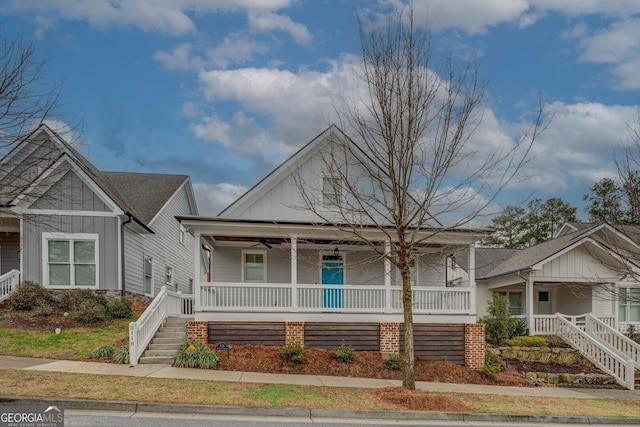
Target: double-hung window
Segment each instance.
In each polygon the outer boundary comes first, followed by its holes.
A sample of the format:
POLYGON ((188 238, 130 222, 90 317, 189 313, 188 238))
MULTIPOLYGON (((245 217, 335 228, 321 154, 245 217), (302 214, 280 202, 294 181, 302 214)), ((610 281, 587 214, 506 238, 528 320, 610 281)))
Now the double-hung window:
POLYGON ((153 257, 145 255, 143 262, 143 271, 144 293, 145 295, 152 296, 153 294, 153 257))
POLYGON ((523 315, 523 293, 520 291, 498 291, 497 293, 502 295, 506 297, 509 303, 510 313, 512 315, 523 315))
POLYGON ((57 288, 74 287, 98 288, 98 234, 43 233, 43 281, 45 286, 57 288))
POLYGON ((242 268, 243 282, 266 282, 266 251, 243 251, 242 268))
POLYGON ((322 207, 326 209, 336 209, 340 207, 342 200, 342 192, 343 184, 342 179, 334 177, 323 177, 322 186, 322 207))
POLYGON ((636 287, 620 287, 619 292, 619 305, 618 320, 621 322, 640 322, 640 288, 636 287))

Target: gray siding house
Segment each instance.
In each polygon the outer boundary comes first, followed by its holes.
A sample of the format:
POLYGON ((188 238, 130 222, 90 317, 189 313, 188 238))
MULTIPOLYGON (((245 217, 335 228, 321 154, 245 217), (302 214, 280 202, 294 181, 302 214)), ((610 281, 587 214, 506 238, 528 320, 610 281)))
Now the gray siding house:
POLYGON ((116 293, 128 292, 153 296, 165 285, 171 290, 192 291, 194 266, 194 238, 176 219, 176 215, 197 215, 197 208, 189 176, 100 171, 54 131, 42 124, 30 137, 5 154, 0 164, 0 276, 19 271, 20 279, 37 282, 48 288, 57 289, 85 288, 116 293))

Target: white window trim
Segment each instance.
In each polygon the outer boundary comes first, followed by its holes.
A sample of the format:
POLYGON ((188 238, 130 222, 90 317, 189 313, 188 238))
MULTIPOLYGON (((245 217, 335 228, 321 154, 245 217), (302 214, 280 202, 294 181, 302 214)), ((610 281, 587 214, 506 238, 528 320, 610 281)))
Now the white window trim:
POLYGON ((179 243, 180 243, 184 246, 185 244, 187 229, 181 224, 179 224, 179 243))
POLYGON ((267 250, 260 250, 246 249, 242 250, 241 271, 241 279, 242 283, 267 283, 267 250), (245 277, 245 273, 246 255, 249 254, 263 254, 263 280, 247 280, 245 277))
POLYGON ((344 185, 340 185, 340 192, 338 200, 338 206, 325 206, 324 201, 324 183, 325 179, 332 179, 337 180, 344 181, 344 177, 327 174, 325 174, 320 177, 320 195, 319 199, 320 201, 320 205, 323 210, 330 211, 339 211, 340 207, 344 202, 344 190, 343 192, 344 185))
MULTIPOLYGON (((323 257, 328 255, 333 257, 335 254, 335 250, 331 251, 332 250, 321 250, 319 253, 319 262, 320 268, 318 274, 319 275, 318 282, 320 284, 322 284, 322 279, 323 257)), ((342 258, 343 268, 343 285, 347 285, 347 267, 346 252, 338 250, 338 255, 342 258)))
MULTIPOLYGON (((630 314, 630 306, 632 305, 630 301, 626 301, 624 304, 625 316, 625 321, 621 320, 620 311, 621 307, 620 306, 624 303, 619 299, 619 294, 616 302, 616 317, 618 321, 624 324, 631 324, 638 325, 640 324, 640 320, 635 320, 633 321, 629 320, 630 314)), ((621 289, 625 289, 627 294, 628 294, 631 289, 639 289, 640 285, 636 284, 619 284, 618 287, 619 287, 618 292, 619 293, 621 289)), ((637 302, 634 306, 635 305, 639 305, 637 302)))
POLYGON ((82 289, 100 289, 100 270, 99 266, 100 262, 99 249, 99 235, 96 233, 71 233, 49 232, 42 232, 42 271, 41 273, 43 286, 52 289, 73 289, 77 288, 82 289), (48 251, 48 240, 59 240, 74 241, 78 240, 85 241, 94 241, 95 246, 94 256, 95 254, 95 262, 96 286, 77 286, 73 284, 69 286, 49 286, 48 251))
POLYGON ((511 310, 511 302, 509 297, 511 293, 515 294, 517 293, 521 294, 520 314, 510 314, 513 316, 521 316, 526 314, 525 292, 524 292, 520 290, 495 290, 492 292, 499 293, 504 293, 506 298, 509 303, 510 308, 511 310))
POLYGON ((146 296, 154 297, 154 259, 153 257, 149 255, 143 254, 143 272, 142 293, 146 296), (151 274, 150 276, 151 280, 150 293, 147 293, 145 289, 145 281, 146 275, 145 270, 146 262, 147 258, 151 260, 151 274))

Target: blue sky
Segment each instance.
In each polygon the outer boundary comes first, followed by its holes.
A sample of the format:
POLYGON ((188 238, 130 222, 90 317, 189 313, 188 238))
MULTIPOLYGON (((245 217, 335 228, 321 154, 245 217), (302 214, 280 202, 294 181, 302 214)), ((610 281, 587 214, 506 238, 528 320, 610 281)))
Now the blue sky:
MULTIPOLYGON (((202 215, 213 215, 331 123, 334 98, 352 78, 350 68, 359 53, 356 13, 385 16, 400 0, 32 0, 10 0, 0 3, 4 33, 37 41, 37 53, 48 60, 47 79, 61 83, 64 103, 58 118, 63 124, 82 120, 81 151, 102 170, 190 174, 202 215)), ((560 197, 574 205, 584 219, 582 197, 596 180, 615 175, 612 151, 627 141, 626 125, 631 124, 640 104, 640 6, 639 0, 415 0, 416 23, 430 25, 437 53, 450 52, 461 59, 475 55, 489 90, 477 143, 516 138, 541 92, 555 114, 549 128, 535 146, 523 175, 528 177, 504 193, 495 209, 518 203, 527 197, 560 197)))

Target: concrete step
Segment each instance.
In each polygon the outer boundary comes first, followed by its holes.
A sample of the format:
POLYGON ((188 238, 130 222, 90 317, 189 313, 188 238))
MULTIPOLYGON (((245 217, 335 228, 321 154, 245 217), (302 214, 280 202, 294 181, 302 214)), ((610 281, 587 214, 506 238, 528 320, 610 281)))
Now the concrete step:
POLYGON ((174 358, 178 351, 178 350, 179 349, 175 348, 174 349, 160 350, 153 350, 150 349, 146 351, 145 350, 144 357, 169 357, 174 358))
POLYGON ((140 358, 139 363, 142 364, 157 364, 172 365, 174 362, 174 357, 158 356, 154 356, 150 357, 146 356, 144 356, 140 358))
POLYGON ((156 337, 152 339, 151 343, 154 344, 166 344, 181 345, 185 340, 181 338, 169 337, 156 337))
POLYGON ((153 343, 148 346, 148 350, 175 350, 179 349, 180 345, 176 345, 172 343, 170 344, 163 344, 153 343))
POLYGON ((161 330, 155 335, 156 337, 169 338, 175 337, 176 338, 186 338, 186 332, 184 331, 171 331, 161 330))

